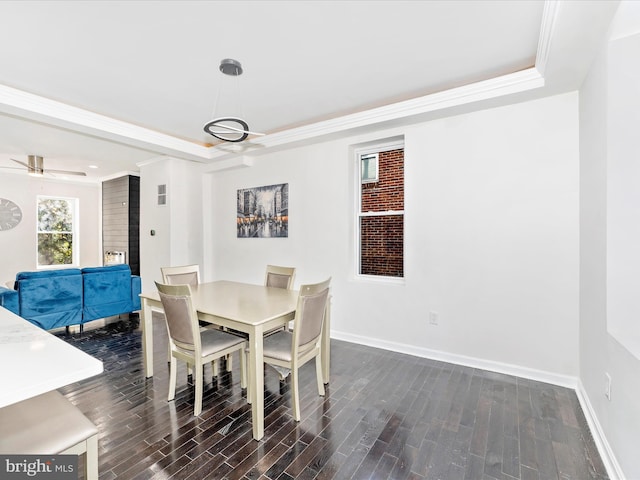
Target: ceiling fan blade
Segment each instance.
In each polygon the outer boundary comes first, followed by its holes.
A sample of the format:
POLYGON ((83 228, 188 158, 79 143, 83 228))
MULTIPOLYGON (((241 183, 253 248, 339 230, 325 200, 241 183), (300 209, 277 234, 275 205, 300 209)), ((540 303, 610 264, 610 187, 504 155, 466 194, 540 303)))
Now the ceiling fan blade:
POLYGON ((51 169, 44 169, 45 174, 46 173, 55 173, 67 175, 86 176, 86 172, 74 171, 61 170, 51 169))
POLYGON ((29 166, 28 164, 18 160, 11 158, 11 160, 27 168, 29 168, 29 166))
MULTIPOLYGON (((42 173, 46 173, 66 175, 87 176, 85 172, 75 171, 62 170, 52 169, 48 169, 42 168, 42 173)), ((11 160, 25 167, 31 172, 33 167, 28 164, 18 160, 11 158, 11 160)), ((11 167, 3 167, 6 168, 13 168, 11 167)))

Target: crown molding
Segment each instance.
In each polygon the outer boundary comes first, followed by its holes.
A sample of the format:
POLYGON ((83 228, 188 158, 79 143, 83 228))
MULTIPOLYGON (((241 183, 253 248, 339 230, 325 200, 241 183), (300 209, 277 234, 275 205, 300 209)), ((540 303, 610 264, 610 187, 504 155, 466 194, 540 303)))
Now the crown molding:
POLYGON ((126 171, 121 171, 113 174, 98 178, 98 182, 100 183, 114 179, 120 178, 126 176, 131 176, 140 177, 140 173, 135 171, 125 170, 126 171))
POLYGON ((537 51, 535 66, 542 76, 545 76, 546 67, 548 62, 549 54, 551 47, 560 5, 558 0, 546 0, 544 5, 537 51))
MULTIPOLYGON (((376 108, 264 136, 250 141, 247 151, 253 147, 270 148, 364 127, 379 125, 401 119, 409 119, 433 112, 492 99, 538 88, 544 87, 544 78, 537 69, 532 67, 528 69, 513 73, 413 99, 376 108)), ((213 146, 209 157, 213 159, 229 155, 229 151, 217 146, 213 146)))
POLYGON ((538 88, 544 86, 544 78, 536 67, 420 97, 272 134, 245 142, 247 146, 242 146, 231 149, 225 144, 207 147, 122 121, 9 87, 0 85, 0 112, 46 123, 63 128, 136 147, 183 158, 207 163, 211 161, 303 141, 364 127, 378 126, 401 119, 410 119, 429 113, 500 97, 538 88))
POLYGON ((253 166, 253 159, 242 155, 235 157, 226 159, 215 162, 203 168, 203 173, 213 173, 228 170, 235 170, 241 168, 249 167, 253 166))
POLYGON ((0 112, 44 123, 82 133, 144 149, 154 146, 154 150, 166 153, 175 153, 179 155, 202 160, 208 159, 209 153, 208 147, 109 117, 0 84, 0 112))

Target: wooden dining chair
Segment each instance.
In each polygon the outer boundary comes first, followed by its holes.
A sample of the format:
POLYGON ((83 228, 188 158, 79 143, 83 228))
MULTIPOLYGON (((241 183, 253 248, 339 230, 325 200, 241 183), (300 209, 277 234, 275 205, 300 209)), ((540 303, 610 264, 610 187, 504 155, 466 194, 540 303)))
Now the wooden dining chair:
POLYGON ((194 416, 200 415, 202 408, 203 382, 203 370, 204 364, 215 361, 236 351, 240 351, 241 371, 241 387, 246 389, 246 364, 244 352, 247 344, 243 338, 217 329, 200 329, 196 310, 192 301, 191 287, 187 284, 173 285, 155 283, 163 306, 168 330, 171 355, 170 360, 170 375, 168 401, 172 401, 175 397, 175 392, 177 380, 177 359, 184 361, 194 372, 195 393, 194 416))
MULTIPOLYGON (((269 287, 280 288, 290 290, 293 288, 296 270, 296 267, 288 267, 272 265, 267 265, 265 275, 264 285, 269 287)), ((264 333, 265 337, 278 331, 289 328, 287 326, 272 329, 264 333)))
MULTIPOLYGON (((288 267, 271 265, 267 265, 265 273, 264 285, 268 287, 281 288, 291 290, 293 286, 296 271, 296 267, 288 267)), ((287 329, 287 326, 281 326, 264 332, 264 336, 267 336, 282 330, 287 329)), ((233 331, 233 333, 244 337, 248 339, 248 337, 245 333, 233 331)))
POLYGON ((264 362, 274 368, 282 380, 291 375, 292 407, 294 420, 300 421, 299 389, 298 382, 298 371, 300 367, 312 359, 316 359, 316 372, 318 393, 321 397, 325 394, 322 371, 321 341, 326 309, 328 301, 331 278, 319 283, 303 285, 300 287, 295 315, 293 331, 284 330, 275 333, 265 338, 263 350, 264 362))
POLYGON ((187 284, 191 286, 196 286, 200 281, 199 265, 195 264, 193 265, 176 266, 166 267, 161 267, 161 272, 164 284, 176 285, 177 284, 187 284))
MULTIPOLYGON (((179 284, 186 284, 192 287, 197 286, 200 281, 199 264, 193 264, 191 265, 161 267, 161 273, 164 284, 174 285, 179 284)), ((216 361, 214 368, 214 376, 217 376, 218 372, 218 365, 216 361)), ((167 358, 169 362, 171 358, 171 351, 169 346, 167 358)), ((201 327, 206 328, 208 327, 202 324, 201 324, 201 327)), ((192 373, 189 369, 189 374, 193 374, 192 373)))
POLYGON ((271 265, 267 265, 265 275, 264 285, 266 286, 286 289, 291 290, 293 286, 296 271, 295 267, 287 267, 271 265))

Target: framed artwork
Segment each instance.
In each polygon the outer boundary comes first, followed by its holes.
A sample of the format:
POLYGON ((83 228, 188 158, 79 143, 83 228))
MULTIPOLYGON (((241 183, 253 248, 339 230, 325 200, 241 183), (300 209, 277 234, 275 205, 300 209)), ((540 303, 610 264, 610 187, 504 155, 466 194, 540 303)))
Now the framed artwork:
POLYGON ((237 190, 237 238, 261 238, 288 237, 288 183, 237 190))

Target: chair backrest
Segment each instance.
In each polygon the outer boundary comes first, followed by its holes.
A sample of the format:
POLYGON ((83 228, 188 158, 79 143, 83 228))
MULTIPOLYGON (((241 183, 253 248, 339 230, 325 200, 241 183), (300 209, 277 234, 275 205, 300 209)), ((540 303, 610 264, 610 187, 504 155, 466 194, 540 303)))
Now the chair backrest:
POLYGON ((300 287, 297 306, 294 321, 294 345, 293 350, 294 354, 300 353, 306 351, 315 346, 321 335, 324 321, 326 306, 328 301, 331 277, 323 282, 315 284, 307 284, 300 287))
POLYGON ((195 264, 196 265, 191 265, 168 267, 161 267, 161 271, 164 284, 174 285, 181 284, 187 284, 191 286, 196 286, 200 282, 199 265, 195 264))
POLYGON ((163 307, 170 337, 176 346, 182 349, 199 352, 201 348, 199 329, 197 314, 192 302, 191 295, 191 289, 189 285, 168 285, 155 282, 163 307))
POLYGON ((287 267, 268 265, 267 264, 264 285, 270 287, 282 288, 288 290, 292 289, 296 270, 295 267, 287 267))

